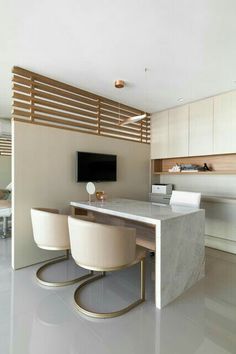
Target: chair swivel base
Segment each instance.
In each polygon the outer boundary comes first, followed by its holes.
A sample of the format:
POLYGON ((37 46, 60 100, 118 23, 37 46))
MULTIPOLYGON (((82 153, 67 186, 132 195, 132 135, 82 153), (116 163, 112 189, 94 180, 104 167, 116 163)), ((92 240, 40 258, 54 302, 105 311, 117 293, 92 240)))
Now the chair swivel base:
POLYGON ((81 276, 77 278, 66 281, 56 281, 58 282, 48 281, 44 280, 42 274, 45 270, 54 264, 56 264, 64 261, 69 259, 69 253, 68 250, 66 256, 64 256, 58 259, 53 260, 49 262, 48 262, 39 268, 36 273, 36 278, 39 283, 45 286, 52 287, 59 287, 64 286, 71 285, 88 278, 92 276, 93 276, 94 272, 92 271, 88 274, 81 276))
POLYGON ((79 285, 74 294, 74 299, 76 307, 80 312, 88 316, 95 318, 105 319, 106 318, 112 318, 117 317, 126 313, 143 302, 145 301, 145 275, 144 260, 141 260, 141 290, 141 298, 132 303, 128 306, 119 310, 111 312, 106 312, 104 313, 92 311, 82 306, 80 300, 80 292, 82 288, 86 286, 86 285, 95 281, 105 276, 105 272, 104 272, 89 279, 84 281, 84 282, 79 285))

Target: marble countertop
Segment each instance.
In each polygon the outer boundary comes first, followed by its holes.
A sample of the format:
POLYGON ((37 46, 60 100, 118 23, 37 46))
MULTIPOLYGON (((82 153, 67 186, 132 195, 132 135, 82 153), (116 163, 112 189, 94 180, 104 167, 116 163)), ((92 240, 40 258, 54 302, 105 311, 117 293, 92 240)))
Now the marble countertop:
POLYGON ((196 213, 200 210, 188 207, 180 206, 159 205, 156 203, 126 199, 116 198, 118 199, 109 200, 104 202, 95 201, 90 203, 88 202, 78 201, 70 202, 71 206, 82 208, 93 211, 95 211, 115 216, 122 217, 146 223, 155 224, 159 221, 166 220, 182 216, 187 214, 196 213))

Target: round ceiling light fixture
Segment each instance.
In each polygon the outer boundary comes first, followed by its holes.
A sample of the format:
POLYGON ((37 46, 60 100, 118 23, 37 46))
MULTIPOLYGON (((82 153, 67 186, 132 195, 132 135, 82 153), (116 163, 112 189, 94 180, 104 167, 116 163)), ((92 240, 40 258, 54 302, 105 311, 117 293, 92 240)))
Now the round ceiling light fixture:
POLYGON ((116 80, 115 83, 114 82, 116 88, 124 88, 125 84, 124 80, 116 80))

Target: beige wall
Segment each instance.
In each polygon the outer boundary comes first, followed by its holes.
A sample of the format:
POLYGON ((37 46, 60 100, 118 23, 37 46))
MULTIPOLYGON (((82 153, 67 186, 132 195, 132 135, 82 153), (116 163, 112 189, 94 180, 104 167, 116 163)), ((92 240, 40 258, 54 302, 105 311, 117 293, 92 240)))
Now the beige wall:
POLYGON ((13 174, 14 178, 13 219, 13 268, 19 268, 51 258, 55 253, 39 250, 33 241, 30 217, 30 207, 55 207, 60 209, 64 212, 69 212, 69 201, 86 200, 85 183, 75 183, 75 166, 76 150, 93 152, 117 154, 118 171, 117 182, 100 183, 96 184, 97 189, 105 190, 110 198, 117 197, 126 197, 143 200, 148 199, 149 183, 149 165, 150 149, 149 145, 130 142, 122 140, 90 135, 86 134, 22 123, 13 122, 13 174))
POLYGON ((0 156, 0 189, 4 189, 11 181, 11 156, 0 156))

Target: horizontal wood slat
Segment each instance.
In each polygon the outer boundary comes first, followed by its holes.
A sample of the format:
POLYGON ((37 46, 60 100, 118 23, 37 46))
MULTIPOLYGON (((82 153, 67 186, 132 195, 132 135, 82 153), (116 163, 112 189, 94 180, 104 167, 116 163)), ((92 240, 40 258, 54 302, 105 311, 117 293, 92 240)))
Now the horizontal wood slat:
MULTIPOLYGON (((97 101, 92 99, 81 96, 79 96, 73 93, 56 88, 52 86, 46 85, 41 83, 23 79, 23 78, 18 77, 14 76, 13 78, 13 82, 17 84, 19 85, 17 86, 23 86, 26 90, 28 87, 28 92, 31 92, 32 90, 31 86, 33 85, 36 89, 47 92, 53 93, 57 95, 78 101, 89 104, 90 105, 95 106, 97 105, 97 101)), ((23 90, 22 87, 21 90, 23 90)))
MULTIPOLYGON (((97 125, 96 121, 91 121, 88 119, 82 119, 82 117, 79 118, 81 119, 75 119, 74 117, 66 120, 61 118, 56 117, 52 115, 44 115, 35 113, 27 112, 15 109, 14 108, 12 113, 14 118, 19 117, 17 118, 27 117, 31 117, 34 119, 39 119, 55 122, 62 123, 60 124, 66 125, 66 121, 68 125, 68 126, 73 125, 72 123, 84 125, 87 123, 91 123, 86 125, 87 128, 92 130, 96 130, 97 128, 96 123, 97 125)), ((41 113, 45 113, 46 110, 43 110, 45 111, 41 113)))
POLYGON ((96 126, 92 126, 81 122, 70 121, 62 119, 54 118, 55 117, 50 117, 38 114, 33 114, 34 121, 39 120, 41 120, 49 122, 57 123, 61 125, 66 125, 71 126, 78 127, 90 130, 97 130, 97 128, 96 126))
POLYGON ((0 156, 11 156, 11 139, 9 138, 4 138, 0 137, 0 156))
POLYGON ((128 138, 132 138, 139 139, 141 142, 141 136, 139 135, 125 132, 121 132, 117 130, 107 128, 103 128, 102 131, 102 132, 107 133, 118 135, 122 135, 120 136, 124 135, 130 137, 128 138))
POLYGON ((24 93, 28 93, 28 95, 17 93, 19 92, 13 92, 13 98, 23 101, 25 101, 29 102, 31 99, 30 93, 32 93, 35 97, 44 98, 50 103, 51 101, 54 102, 64 103, 67 106, 77 107, 85 110, 88 111, 95 113, 97 112, 98 106, 92 106, 88 104, 79 102, 66 98, 65 98, 41 91, 35 90, 31 90, 23 86, 20 86, 16 84, 13 85, 13 90, 19 91, 23 91, 24 93))
MULTIPOLYGON (((53 111, 53 116, 54 115, 58 112, 59 113, 63 113, 62 111, 69 111, 69 112, 77 114, 77 116, 86 116, 91 118, 96 119, 96 114, 81 110, 70 107, 67 107, 63 105, 50 102, 43 100, 32 98, 32 104, 29 104, 18 101, 13 101, 13 105, 14 107, 18 107, 26 109, 33 109, 36 111, 42 111, 46 110, 42 107, 47 107, 46 109, 48 110, 46 111, 52 111, 52 110, 48 109, 47 108, 50 107, 58 109, 53 111)), ((66 114, 66 117, 73 116, 64 112, 63 116, 63 118, 66 114)), ((51 113, 50 112, 46 112, 49 113, 51 113)))
POLYGON ((45 83, 59 88, 65 90, 76 93, 83 96, 90 97, 93 99, 99 99, 99 96, 89 92, 70 85, 66 84, 39 74, 30 71, 19 67, 14 66, 12 71, 13 73, 30 79, 34 79, 34 81, 37 81, 45 83))
MULTIPOLYGON (((141 141, 137 141, 137 139, 133 138, 123 138, 119 136, 121 135, 116 135, 116 133, 112 133, 111 135, 111 133, 101 132, 100 136, 101 135, 107 137, 115 138, 117 139, 121 139, 128 140, 134 142, 140 142, 141 144, 141 141)), ((146 144, 150 144, 150 141, 142 141, 142 143, 146 144)))
POLYGON ((129 117, 135 115, 139 115, 143 112, 141 111, 133 110, 133 111, 126 109, 122 108, 123 106, 124 105, 120 106, 119 104, 114 106, 115 105, 110 105, 106 103, 105 104, 106 100, 101 100, 101 106, 100 104, 101 109, 113 112, 121 112, 119 113, 129 117))
MULTIPOLYGON (((105 121, 103 122, 114 124, 114 125, 119 126, 119 124, 120 120, 115 118, 108 117, 101 115, 101 121, 105 121)), ((134 124, 130 124, 126 126, 123 126, 123 127, 134 130, 139 131, 141 130, 141 126, 140 124, 132 125, 134 124)))
POLYGON ((13 119, 20 122, 24 122, 62 129, 66 129, 74 131, 83 132, 143 143, 150 143, 150 121, 149 117, 141 121, 127 125, 120 126, 119 122, 130 117, 143 114, 144 112, 138 109, 124 105, 114 101, 47 77, 15 66, 12 71, 13 73, 13 108, 12 115, 13 119))
POLYGON ((24 111, 19 109, 13 108, 12 113, 13 116, 25 117, 30 118, 31 116, 31 112, 29 111, 24 111))
MULTIPOLYGON (((102 109, 101 110, 101 116, 114 118, 118 121, 116 122, 122 121, 127 118, 129 118, 128 116, 120 115, 122 114, 112 112, 106 111, 102 109)), ((130 125, 135 126, 140 126, 140 122, 136 122, 138 123, 130 123, 130 125)))
MULTIPOLYGON (((88 104, 79 102, 69 99, 58 96, 33 89, 31 91, 27 89, 27 90, 23 92, 29 93, 31 92, 34 96, 35 97, 43 98, 51 102, 51 101, 56 102, 63 103, 68 106, 77 107, 85 110, 88 111, 96 113, 97 111, 97 107, 99 106, 92 106, 88 104)), ((16 92, 13 92, 13 98, 20 100, 27 101, 27 102, 31 100, 31 96, 30 95, 20 94, 16 92)), ((13 89, 20 90, 21 90, 21 87, 17 86, 13 86, 13 89)))
MULTIPOLYGON (((101 112, 105 115, 126 119, 134 116, 143 114, 145 112, 134 113, 128 112, 120 109, 115 108, 111 110, 104 108, 101 102, 100 108, 101 106, 101 112)), ((144 119, 143 122, 145 122, 144 119)))
POLYGON ((120 104, 120 103, 109 99, 104 97, 102 97, 101 100, 101 102, 105 103, 113 107, 115 107, 126 110, 127 111, 135 114, 136 115, 140 114, 141 111, 143 114, 143 111, 136 109, 132 107, 126 106, 128 105, 120 104))
POLYGON ((139 128, 135 128, 120 126, 109 121, 104 121, 102 118, 100 121, 100 126, 103 127, 113 128, 116 129, 120 129, 125 132, 125 131, 140 135, 140 126, 139 128))
MULTIPOLYGON (((123 125, 124 128, 131 129, 135 131, 140 131, 138 132, 144 131, 146 130, 146 126, 142 126, 140 122, 139 123, 133 124, 123 125)), ((101 115, 101 121, 105 121, 104 122, 113 124, 117 126, 119 126, 119 124, 121 121, 121 120, 114 118, 108 117, 101 115)), ((150 128, 148 127, 147 128, 150 132, 150 128)))

